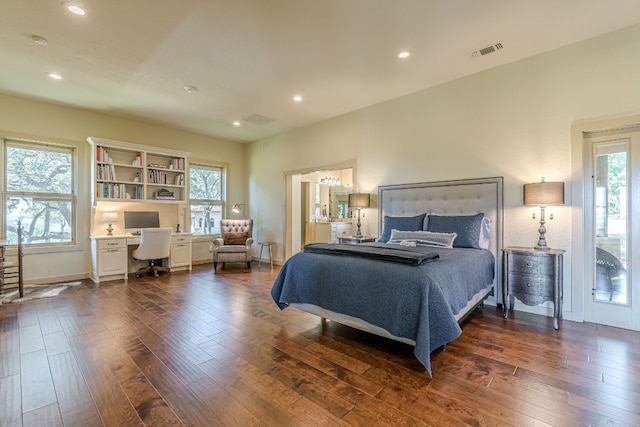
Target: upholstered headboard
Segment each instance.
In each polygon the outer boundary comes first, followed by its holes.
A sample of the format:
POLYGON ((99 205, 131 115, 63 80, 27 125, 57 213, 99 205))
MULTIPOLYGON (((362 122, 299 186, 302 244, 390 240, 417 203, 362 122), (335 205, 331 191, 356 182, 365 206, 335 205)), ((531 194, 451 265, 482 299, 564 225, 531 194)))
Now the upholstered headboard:
POLYGON ((502 303, 502 257, 500 251, 503 244, 503 177, 486 178, 446 181, 380 186, 378 190, 379 224, 378 231, 382 234, 384 216, 412 216, 424 213, 443 215, 469 215, 483 213, 492 220, 491 237, 489 248, 496 260, 495 280, 496 290, 496 302, 502 303))

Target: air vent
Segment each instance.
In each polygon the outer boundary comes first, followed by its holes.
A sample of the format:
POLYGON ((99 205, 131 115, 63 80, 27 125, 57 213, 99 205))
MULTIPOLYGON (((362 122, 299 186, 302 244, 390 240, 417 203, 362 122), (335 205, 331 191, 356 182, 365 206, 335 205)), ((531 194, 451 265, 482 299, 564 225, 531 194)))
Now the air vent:
POLYGON ((484 56, 497 51, 503 49, 502 41, 494 44, 475 51, 471 54, 473 58, 478 58, 482 56, 484 56))
POLYGON ((259 114, 253 114, 253 115, 243 118, 243 121, 254 124, 261 125, 267 124, 274 121, 275 119, 270 118, 266 116, 259 114))

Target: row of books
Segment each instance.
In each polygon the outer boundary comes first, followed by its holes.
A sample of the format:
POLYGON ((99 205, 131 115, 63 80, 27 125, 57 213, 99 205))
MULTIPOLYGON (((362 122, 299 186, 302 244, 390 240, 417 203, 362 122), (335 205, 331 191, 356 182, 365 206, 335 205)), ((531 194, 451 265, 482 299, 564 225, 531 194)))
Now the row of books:
POLYGON ((125 184, 101 183, 96 183, 96 196, 99 198, 122 199, 143 199, 143 190, 141 186, 137 186, 133 187, 131 194, 127 193, 126 186, 125 184))
POLYGON ((109 180, 114 181, 118 178, 116 178, 116 174, 115 167, 112 165, 108 165, 98 164, 97 167, 97 179, 100 180, 109 180))
POLYGON ((163 164, 151 163, 150 162, 147 166, 151 168, 159 169, 180 170, 185 170, 184 167, 185 167, 183 158, 174 158, 170 163, 168 166, 163 164))
POLYGON ((109 156, 107 151, 104 147, 100 146, 96 146, 96 160, 99 162, 112 162, 112 161, 109 156))
POLYGON ((183 174, 176 175, 173 179, 173 182, 171 182, 171 176, 161 171, 157 170, 149 170, 148 175, 148 184, 170 184, 184 186, 185 182, 185 178, 183 174))
POLYGON ((148 183, 155 184, 167 184, 167 174, 161 171, 155 170, 149 170, 148 173, 148 183))
MULTIPOLYGON (((113 163, 113 159, 109 156, 108 152, 105 148, 101 146, 96 146, 96 158, 97 162, 104 163, 113 163)), ((142 166, 142 153, 137 153, 131 162, 131 166, 142 166)))

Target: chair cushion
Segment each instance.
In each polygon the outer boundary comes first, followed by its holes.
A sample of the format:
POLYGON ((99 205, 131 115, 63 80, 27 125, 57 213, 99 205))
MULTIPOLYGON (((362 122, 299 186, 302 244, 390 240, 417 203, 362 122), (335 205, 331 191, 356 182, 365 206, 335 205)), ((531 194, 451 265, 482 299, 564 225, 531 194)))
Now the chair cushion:
POLYGON ((244 245, 249 237, 248 232, 234 232, 230 233, 224 233, 224 245, 244 245))
POLYGON ((247 253, 250 248, 244 245, 222 245, 224 246, 220 246, 216 252, 219 254, 226 253, 224 254, 233 253, 247 253))

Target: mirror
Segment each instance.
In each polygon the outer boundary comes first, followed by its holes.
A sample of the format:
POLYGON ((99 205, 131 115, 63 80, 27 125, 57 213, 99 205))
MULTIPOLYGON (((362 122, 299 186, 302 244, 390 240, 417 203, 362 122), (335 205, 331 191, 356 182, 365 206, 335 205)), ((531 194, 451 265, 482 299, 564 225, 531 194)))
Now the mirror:
POLYGON ((337 218, 341 219, 349 217, 348 197, 351 192, 351 186, 341 185, 329 186, 329 214, 330 218, 337 218))

